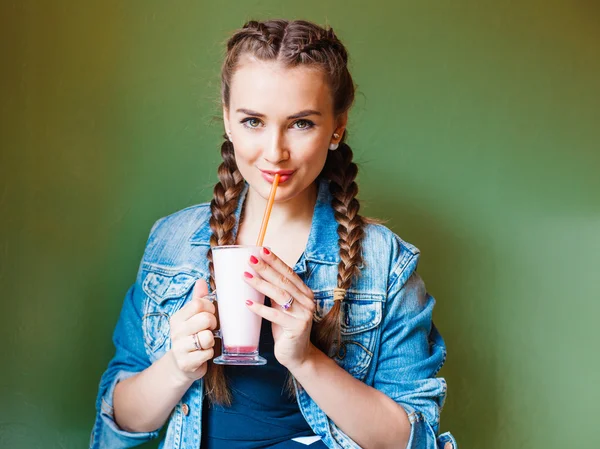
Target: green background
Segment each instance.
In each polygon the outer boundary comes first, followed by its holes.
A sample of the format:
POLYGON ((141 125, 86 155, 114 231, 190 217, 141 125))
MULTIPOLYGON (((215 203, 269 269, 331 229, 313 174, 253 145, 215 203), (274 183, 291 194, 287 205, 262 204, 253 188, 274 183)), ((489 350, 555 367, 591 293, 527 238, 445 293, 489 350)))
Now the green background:
POLYGON ((211 199, 223 127, 219 119, 219 69, 225 38, 248 18, 303 18, 331 24, 349 48, 359 93, 350 120, 350 141, 359 162, 362 212, 384 219, 395 232, 422 250, 420 271, 437 302, 434 320, 448 343, 449 358, 442 372, 450 387, 440 429, 453 431, 463 449, 597 448, 600 365, 596 331, 600 299, 597 270, 600 262, 600 5, 594 1, 331 1, 107 1, 1 1, 0 6, 1 93, 0 132, 0 295, 1 299, 0 448, 87 448, 99 378, 113 352, 110 339, 125 292, 134 278, 150 226, 156 219, 184 207, 211 199))

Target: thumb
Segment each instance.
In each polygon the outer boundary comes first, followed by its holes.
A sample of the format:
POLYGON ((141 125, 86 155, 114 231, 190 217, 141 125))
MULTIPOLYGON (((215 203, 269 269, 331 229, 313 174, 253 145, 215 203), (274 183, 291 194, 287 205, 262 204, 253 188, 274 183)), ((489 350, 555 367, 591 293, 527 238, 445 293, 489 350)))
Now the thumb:
POLYGON ((208 286, 205 280, 203 279, 198 279, 195 283, 192 297, 194 300, 198 300, 208 295, 208 286))

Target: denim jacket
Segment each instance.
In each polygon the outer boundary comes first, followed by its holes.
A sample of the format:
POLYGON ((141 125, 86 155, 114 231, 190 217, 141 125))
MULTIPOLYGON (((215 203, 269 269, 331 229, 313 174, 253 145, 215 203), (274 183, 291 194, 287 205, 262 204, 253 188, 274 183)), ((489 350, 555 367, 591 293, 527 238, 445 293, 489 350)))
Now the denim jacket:
MULTIPOLYGON (((446 397, 446 381, 436 375, 445 361, 446 351, 444 341, 431 321, 435 300, 426 291, 422 280, 416 272, 420 251, 381 225, 369 223, 364 231, 362 275, 355 280, 342 304, 341 318, 342 342, 336 354, 330 354, 339 365, 354 377, 386 394, 406 410, 411 424, 410 438, 407 449, 441 449, 446 442, 456 443, 450 432, 438 436, 440 413, 446 397)), ((102 376, 96 403, 97 414, 92 433, 90 448, 115 449, 131 447, 157 437, 160 432, 132 433, 121 430, 113 419, 113 392, 117 383, 146 369, 170 349, 169 318, 191 298, 193 284, 199 278, 210 279, 206 253, 210 246, 210 205, 206 203, 187 208, 159 220, 152 227, 135 282, 128 290, 113 337, 116 353, 102 376)), ((333 291, 337 286, 339 255, 337 228, 327 181, 321 179, 307 247, 293 269, 313 291, 317 308, 315 320, 319 320, 333 306, 333 291)), ((164 449, 200 449, 203 383, 201 379, 194 382, 175 407, 167 423, 166 435, 160 447, 164 449)), ((295 383, 296 397, 302 414, 314 432, 331 448, 361 448, 329 419, 299 383, 295 383)), ((236 211, 238 222, 248 186, 246 185, 236 211)))

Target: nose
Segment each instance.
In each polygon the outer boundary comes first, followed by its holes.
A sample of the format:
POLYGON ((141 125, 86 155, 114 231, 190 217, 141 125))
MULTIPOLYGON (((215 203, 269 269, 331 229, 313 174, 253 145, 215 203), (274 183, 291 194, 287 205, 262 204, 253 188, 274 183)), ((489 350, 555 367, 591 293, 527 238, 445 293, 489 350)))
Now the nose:
POLYGON ((268 136, 268 140, 265 142, 265 146, 263 152, 263 157, 265 161, 275 166, 289 158, 289 153, 283 133, 278 130, 274 130, 273 133, 268 136))

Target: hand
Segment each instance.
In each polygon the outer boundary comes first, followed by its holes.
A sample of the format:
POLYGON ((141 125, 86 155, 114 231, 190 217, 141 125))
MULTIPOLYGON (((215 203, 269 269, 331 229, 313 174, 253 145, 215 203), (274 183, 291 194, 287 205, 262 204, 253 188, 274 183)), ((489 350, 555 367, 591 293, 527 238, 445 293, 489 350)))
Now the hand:
POLYGON ((251 256, 249 264, 259 276, 252 276, 249 272, 244 274, 245 281, 255 289, 269 297, 272 301, 271 307, 255 303, 247 302, 249 309, 258 315, 272 322, 272 329, 275 346, 275 356, 280 363, 287 367, 290 371, 304 362, 315 348, 310 341, 310 336, 315 308, 313 293, 293 270, 274 254, 263 248, 259 260, 251 256), (289 310, 284 310, 281 306, 287 303, 290 298, 294 298, 289 310))
POLYGON ((170 322, 171 349, 169 353, 174 362, 176 378, 183 382, 192 382, 203 377, 207 370, 207 363, 214 355, 213 347, 215 343, 212 330, 217 327, 217 321, 215 315, 215 308, 211 301, 207 299, 208 289, 205 280, 198 280, 195 284, 191 300, 171 317, 170 322), (197 349, 196 344, 200 344, 202 349, 197 349))

